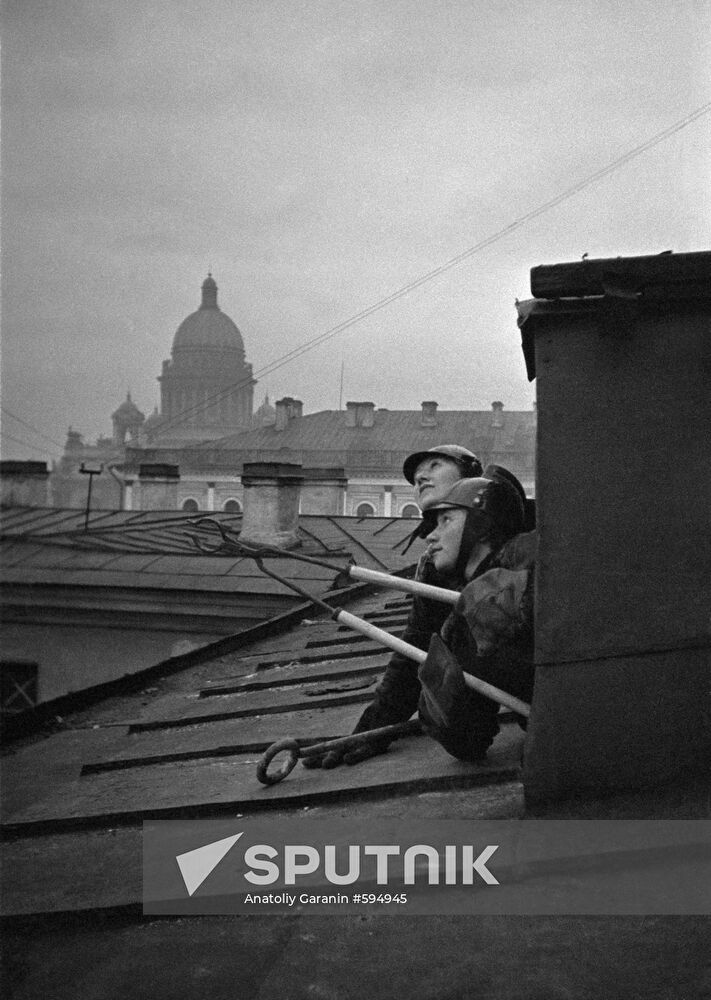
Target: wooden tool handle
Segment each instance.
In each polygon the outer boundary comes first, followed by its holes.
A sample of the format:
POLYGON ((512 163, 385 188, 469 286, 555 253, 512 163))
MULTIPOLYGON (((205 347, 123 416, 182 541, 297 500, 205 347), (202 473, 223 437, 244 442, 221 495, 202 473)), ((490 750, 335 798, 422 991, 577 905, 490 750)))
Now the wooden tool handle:
MULTIPOLYGON (((363 635, 368 637, 394 651, 398 652, 420 664, 426 660, 427 655, 424 651, 357 617, 346 611, 339 611, 333 617, 338 621, 363 635)), ((468 673, 463 672, 464 683, 469 688, 525 717, 530 717, 530 706, 514 696, 468 673)))
POLYGON ((406 593, 410 593, 427 598, 452 605, 456 604, 460 596, 459 592, 423 583, 416 580, 401 578, 377 571, 354 565, 347 568, 351 578, 365 582, 371 582, 378 585, 406 593))

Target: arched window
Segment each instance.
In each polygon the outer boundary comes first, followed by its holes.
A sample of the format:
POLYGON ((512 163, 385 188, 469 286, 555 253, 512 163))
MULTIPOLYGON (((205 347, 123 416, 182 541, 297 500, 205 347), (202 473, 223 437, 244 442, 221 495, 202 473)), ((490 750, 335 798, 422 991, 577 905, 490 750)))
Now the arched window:
POLYGON ((224 503, 223 510, 226 512, 237 514, 242 512, 242 507, 239 501, 235 499, 229 499, 224 503))
POLYGON ((199 510, 199 506, 196 500, 191 498, 187 498, 182 505, 182 510, 188 512, 195 512, 199 510))
POLYGON ((408 503, 403 507, 401 511, 400 516, 406 518, 420 518, 420 510, 418 506, 412 503, 408 503))
POLYGON ((356 515, 360 517, 364 517, 373 516, 375 513, 375 509, 373 505, 367 502, 363 502, 358 505, 356 511, 356 515))

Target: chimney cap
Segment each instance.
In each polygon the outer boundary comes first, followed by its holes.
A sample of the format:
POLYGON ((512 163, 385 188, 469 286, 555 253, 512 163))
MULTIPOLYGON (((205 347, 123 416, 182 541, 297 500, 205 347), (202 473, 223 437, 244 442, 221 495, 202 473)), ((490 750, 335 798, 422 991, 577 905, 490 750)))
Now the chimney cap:
POLYGON ((0 463, 0 475, 5 476, 29 475, 34 476, 43 476, 48 475, 47 462, 29 460, 25 461, 21 460, 2 460, 0 463))
POLYGON ((160 463, 139 464, 139 478, 144 479, 153 479, 170 478, 179 479, 179 466, 170 464, 160 463))
POLYGON ((245 462, 241 476, 243 484, 248 479, 266 479, 299 481, 303 480, 303 470, 301 464, 282 462, 245 462))

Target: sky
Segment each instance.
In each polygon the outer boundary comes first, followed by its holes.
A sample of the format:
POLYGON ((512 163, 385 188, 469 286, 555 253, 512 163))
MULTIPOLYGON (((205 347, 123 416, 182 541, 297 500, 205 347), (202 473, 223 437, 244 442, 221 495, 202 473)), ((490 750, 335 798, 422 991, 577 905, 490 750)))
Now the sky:
POLYGON ((623 166, 288 364, 275 368, 278 359, 506 228, 711 100, 711 4, 695 0, 360 0, 4 0, 2 59, 2 456, 23 459, 58 459, 70 424, 89 441, 111 432, 111 414, 128 392, 147 416, 159 400, 157 377, 179 323, 200 305, 200 285, 210 269, 218 284, 220 306, 239 326, 258 381, 254 400, 296 396, 306 412, 337 408, 341 397, 398 409, 418 409, 422 400, 437 400, 441 409, 486 409, 497 399, 511 409, 530 409, 536 388, 526 380, 514 301, 530 297, 530 267, 581 258, 709 250, 711 114, 701 116, 623 166))

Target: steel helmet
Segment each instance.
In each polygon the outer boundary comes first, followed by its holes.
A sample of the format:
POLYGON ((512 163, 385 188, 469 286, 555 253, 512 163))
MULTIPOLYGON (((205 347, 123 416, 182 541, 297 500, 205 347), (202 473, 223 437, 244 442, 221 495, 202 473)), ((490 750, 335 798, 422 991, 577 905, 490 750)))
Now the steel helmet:
POLYGON ((516 489, 525 507, 526 497, 525 490, 517 477, 505 467, 494 464, 487 465, 482 474, 484 478, 495 480, 504 480, 512 485, 516 489))
POLYGON ((454 484, 443 500, 429 508, 429 513, 454 508, 466 509, 467 513, 456 570, 462 576, 473 547, 479 541, 487 539, 496 547, 524 529, 524 504, 518 491, 508 479, 492 479, 478 477, 463 479, 454 484))
POLYGON ((403 467, 403 474, 407 481, 414 485, 416 469, 421 462, 428 458, 439 455, 455 462, 462 470, 464 476, 479 476, 482 471, 481 463, 475 454, 461 445, 444 444, 446 445, 436 446, 427 450, 414 453, 408 456, 403 467))
POLYGON ((523 503, 524 509, 524 531, 532 530, 535 526, 535 504, 533 500, 529 500, 521 483, 517 477, 505 467, 494 464, 490 464, 484 469, 483 476, 494 480, 504 480, 512 484, 518 493, 523 503))

